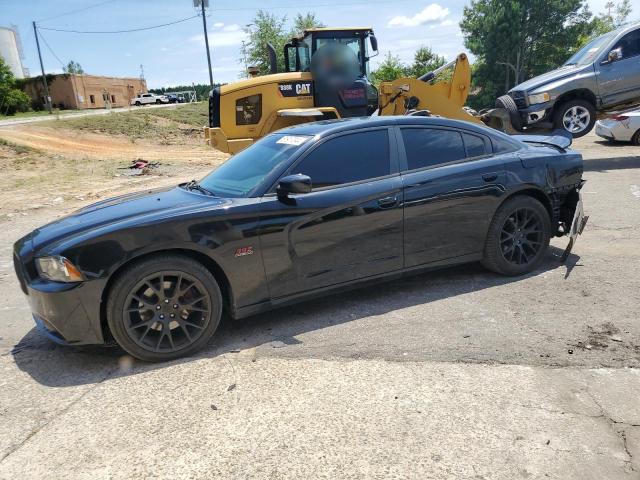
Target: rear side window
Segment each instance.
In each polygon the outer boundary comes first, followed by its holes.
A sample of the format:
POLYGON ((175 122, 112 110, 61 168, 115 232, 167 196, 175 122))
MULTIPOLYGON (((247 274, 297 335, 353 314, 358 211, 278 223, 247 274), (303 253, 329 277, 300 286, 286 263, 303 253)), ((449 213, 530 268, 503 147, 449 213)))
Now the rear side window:
POLYGON ((519 149, 519 145, 514 142, 504 139, 492 137, 491 141, 493 146, 493 152, 496 154, 500 154, 507 153, 515 151, 519 149))
POLYGON ((486 155, 490 153, 490 146, 485 141, 482 137, 472 134, 462 133, 463 138, 467 157, 471 158, 474 157, 478 157, 486 155))
POLYGON ((311 178, 314 189, 344 184, 385 176, 391 174, 388 131, 384 129, 356 133, 344 135, 328 140, 317 147, 296 166, 292 169, 292 173, 299 173, 307 175, 311 178))
POLYGON ((402 128, 402 133, 408 164, 408 170, 412 170, 434 166, 466 158, 465 148, 463 143, 461 134, 455 131, 426 128, 402 128))

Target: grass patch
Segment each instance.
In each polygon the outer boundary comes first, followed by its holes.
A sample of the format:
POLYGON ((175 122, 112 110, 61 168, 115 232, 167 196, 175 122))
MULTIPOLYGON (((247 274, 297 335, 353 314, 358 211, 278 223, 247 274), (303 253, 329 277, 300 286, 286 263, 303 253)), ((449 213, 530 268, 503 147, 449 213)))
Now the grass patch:
POLYGON ((175 107, 142 109, 126 112, 116 112, 106 115, 87 116, 79 118, 65 119, 54 122, 56 126, 112 135, 125 135, 133 142, 137 139, 156 139, 164 144, 178 143, 186 137, 200 136, 200 128, 207 124, 208 118, 208 107, 206 102, 193 104, 177 105, 175 107))
POLYGON ((14 152, 15 154, 19 155, 37 153, 42 153, 37 149, 29 146, 19 145, 1 138, 0 139, 0 146, 6 147, 14 152))

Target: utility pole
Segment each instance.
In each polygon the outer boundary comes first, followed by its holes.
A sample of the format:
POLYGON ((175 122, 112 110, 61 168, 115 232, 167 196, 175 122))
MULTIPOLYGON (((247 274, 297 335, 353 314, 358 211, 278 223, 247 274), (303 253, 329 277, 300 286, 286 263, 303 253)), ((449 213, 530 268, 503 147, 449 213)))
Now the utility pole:
POLYGON ((201 12, 202 14, 204 33, 206 50, 207 54, 208 65, 210 81, 210 85, 213 89, 213 79, 211 61, 209 45, 208 40, 208 34, 207 30, 205 10, 205 6, 208 6, 209 2, 208 0, 195 0, 195 2, 199 3, 201 7, 201 12))
POLYGON ((50 114, 52 114, 51 98, 49 92, 42 59, 37 29, 35 21, 32 22, 36 42, 42 76, 45 93, 46 99, 46 105, 50 114))

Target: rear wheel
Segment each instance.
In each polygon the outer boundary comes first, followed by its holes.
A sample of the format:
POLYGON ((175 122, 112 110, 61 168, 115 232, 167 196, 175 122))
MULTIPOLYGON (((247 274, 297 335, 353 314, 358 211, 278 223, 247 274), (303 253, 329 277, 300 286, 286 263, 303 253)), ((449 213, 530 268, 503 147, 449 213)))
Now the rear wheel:
POLYGON ((562 129, 572 134, 573 138, 578 138, 583 136, 590 132, 595 124, 596 120, 596 110, 592 103, 586 100, 580 99, 572 99, 562 104, 555 109, 554 120, 554 127, 562 129))
POLYGON ((141 360, 154 362, 165 361, 188 355, 202 348, 214 334, 220 321, 222 309, 222 299, 219 286, 209 271, 201 264, 187 257, 171 255, 152 258, 133 265, 121 274, 111 290, 107 306, 107 318, 109 327, 116 342, 131 355, 141 360))
POLYGON ((157 99, 155 103, 157 104, 161 104, 162 103, 161 100, 157 99))
POLYGON ((136 101, 135 104, 137 106, 141 106, 141 105, 140 101, 136 101))
POLYGON ((631 140, 631 143, 635 145, 640 145, 640 129, 637 131, 636 131, 631 140))
POLYGON ((483 263, 485 267, 493 271, 504 275, 513 276, 525 274, 535 270, 543 259, 549 245, 550 233, 550 220, 546 208, 537 200, 528 196, 518 196, 506 201, 498 210, 492 220, 486 240, 483 263))

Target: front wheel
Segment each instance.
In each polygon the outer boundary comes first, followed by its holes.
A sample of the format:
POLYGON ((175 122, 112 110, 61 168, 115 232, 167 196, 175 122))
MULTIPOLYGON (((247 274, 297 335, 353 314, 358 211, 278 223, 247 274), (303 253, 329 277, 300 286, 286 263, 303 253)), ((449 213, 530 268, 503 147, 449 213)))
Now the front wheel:
POLYGON ((588 101, 580 99, 573 99, 561 104, 556 110, 554 116, 554 127, 562 129, 572 134, 573 138, 579 138, 590 132, 595 124, 596 120, 596 110, 592 103, 588 101))
POLYGON ((153 257, 127 268, 117 279, 110 293, 107 308, 108 325, 115 340, 128 353, 141 360, 155 362, 171 360, 191 354, 203 348, 216 331, 221 318, 222 300, 220 289, 213 275, 201 264, 187 257, 171 255, 153 257))
POLYGON ((490 225, 485 245, 483 265, 494 272, 509 276, 523 275, 532 271, 537 268, 543 259, 549 244, 551 229, 549 215, 545 207, 537 200, 528 196, 517 196, 506 201, 497 211, 490 225))
POLYGON ((140 101, 136 101, 135 104, 135 105, 139 107, 140 105, 141 107, 141 103, 140 101))

